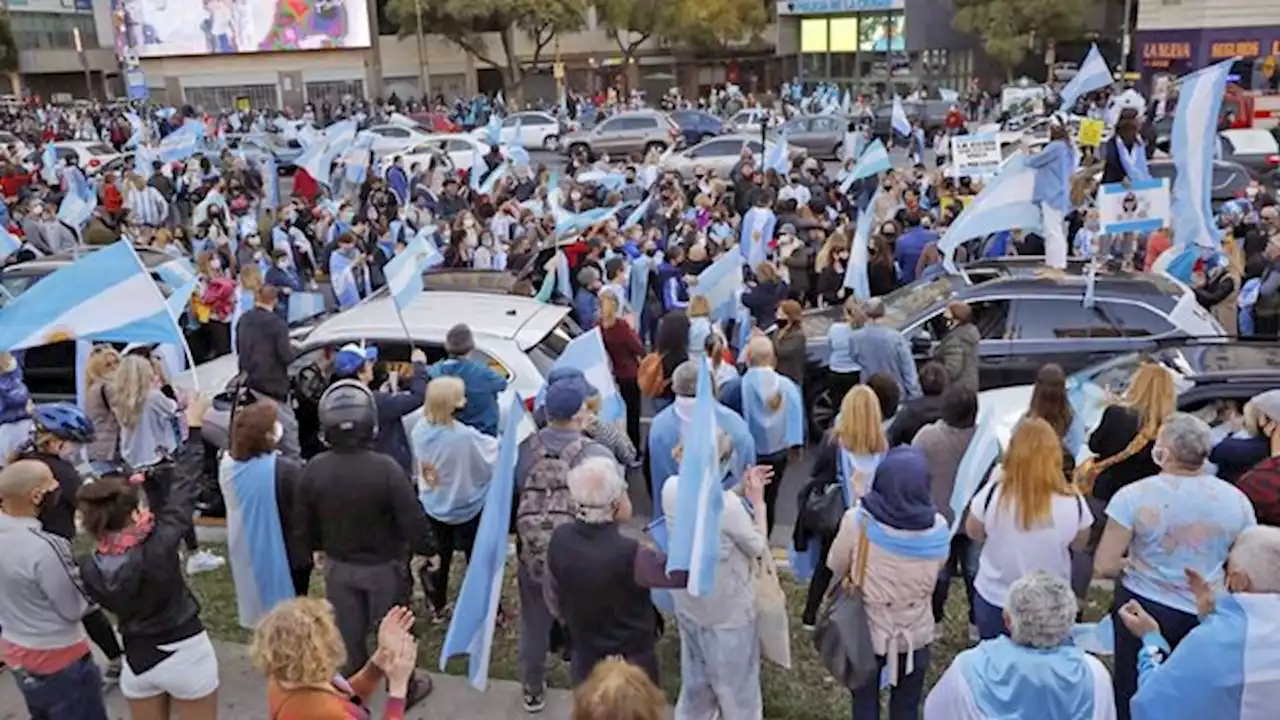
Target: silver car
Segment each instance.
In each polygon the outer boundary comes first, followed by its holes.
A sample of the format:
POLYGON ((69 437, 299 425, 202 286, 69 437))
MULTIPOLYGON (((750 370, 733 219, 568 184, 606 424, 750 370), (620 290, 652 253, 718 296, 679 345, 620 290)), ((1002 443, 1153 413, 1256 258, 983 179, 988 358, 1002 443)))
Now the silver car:
POLYGON ((831 114, 798 117, 787 121, 776 132, 785 133, 787 144, 797 146, 806 151, 809 156, 817 158, 830 158, 839 159, 843 151, 843 145, 848 127, 848 120, 842 116, 831 114))
MULTIPOLYGON (((769 150, 776 146, 772 141, 762 144, 759 138, 746 135, 727 135, 711 138, 686 150, 670 153, 662 159, 661 164, 664 171, 677 172, 685 179, 693 179, 695 167, 705 168, 709 174, 727 179, 735 165, 739 162, 744 146, 750 150, 758 167, 769 150)), ((803 154, 802 150, 794 146, 788 145, 788 153, 793 162, 803 154)))
POLYGON ((663 113, 651 109, 619 114, 602 121, 590 130, 571 133, 562 140, 561 147, 566 154, 584 152, 592 159, 604 154, 616 156, 632 153, 646 153, 654 148, 661 152, 671 147, 679 147, 683 140, 678 125, 663 113))

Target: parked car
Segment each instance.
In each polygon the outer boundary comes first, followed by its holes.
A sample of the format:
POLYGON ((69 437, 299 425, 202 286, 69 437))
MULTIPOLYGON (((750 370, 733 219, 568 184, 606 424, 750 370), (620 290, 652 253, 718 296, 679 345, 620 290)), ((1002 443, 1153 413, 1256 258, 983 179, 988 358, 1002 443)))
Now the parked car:
POLYGON ((671 119, 678 125, 686 146, 693 146, 711 137, 726 133, 726 123, 720 118, 710 113, 701 110, 687 109, 674 111, 670 115, 671 119))
POLYGON ((802 149, 811 157, 839 159, 843 151, 848 125, 848 119, 842 116, 830 114, 797 117, 787 121, 769 135, 773 139, 785 135, 787 143, 802 149))
POLYGON ((385 124, 370 127, 365 131, 374 135, 372 150, 375 157, 402 152, 406 149, 420 144, 430 137, 423 129, 396 124, 385 124))
MULTIPOLYGON (((112 146, 97 141, 56 141, 53 146, 59 162, 70 161, 82 169, 86 175, 96 175, 103 171, 103 166, 121 157, 121 153, 117 152, 112 146)), ((43 148, 30 152, 24 161, 28 169, 33 169, 41 163, 43 148)))
MULTIPOLYGON (((886 309, 884 323, 903 332, 918 363, 929 361, 946 329, 943 313, 948 303, 959 300, 969 304, 982 339, 978 344, 980 384, 983 390, 1032 383, 1040 367, 1052 361, 1071 373, 1122 353, 1155 350, 1159 341, 1180 337, 1223 337, 1225 332, 1214 317, 1199 305, 1191 289, 1166 275, 1132 273, 1097 275, 1092 308, 1083 304, 1086 280, 1081 262, 1070 262, 1065 278, 1045 278, 1035 272, 1043 265, 1043 258, 1016 258, 967 265, 961 274, 914 282, 883 297, 886 309)), ((839 317, 840 307, 811 311, 804 321, 813 376, 822 373, 829 350, 825 331, 839 317)), ((833 405, 831 398, 815 397, 810 402, 815 418, 830 418, 833 405)))
MULTIPOLYGON (((552 365, 572 339, 582 331, 568 316, 569 308, 543 303, 531 298, 475 292, 428 291, 421 294, 397 314, 393 299, 383 293, 317 324, 296 345, 296 358, 290 369, 304 451, 314 450, 318 429, 316 410, 320 396, 329 383, 329 363, 336 350, 347 343, 365 343, 379 347, 378 373, 411 372, 409 360, 412 349, 422 349, 431 363, 445 358, 444 343, 446 332, 456 323, 466 323, 474 333, 476 348, 471 357, 489 365, 509 380, 507 389, 499 399, 504 411, 513 391, 531 402, 541 388, 552 365)), ((235 354, 219 358, 173 378, 174 386, 193 390, 197 384, 205 392, 219 392, 231 387, 239 371, 235 354)), ((522 435, 533 430, 528 417, 522 424, 522 435)), ((420 410, 405 420, 410 425, 420 417, 420 410)))
MULTIPOLYGON (((552 114, 541 111, 523 111, 514 113, 503 118, 500 136, 502 144, 513 144, 518 140, 519 144, 527 149, 542 149, 553 151, 558 149, 563 130, 560 122, 552 114)), ((489 142, 487 128, 479 127, 472 131, 472 135, 480 141, 489 142)))
POLYGON ((760 108, 746 108, 735 113, 726 124, 725 132, 739 134, 761 136, 762 127, 766 125, 772 126, 777 124, 776 119, 760 108))
POLYGON ((592 159, 604 154, 616 156, 632 153, 645 153, 655 149, 661 152, 671 147, 680 147, 683 141, 679 127, 666 114, 651 110, 643 110, 615 115, 597 124, 592 130, 573 133, 565 137, 560 149, 568 154, 584 152, 592 159))
MULTIPOLYGON (((750 149, 759 165, 765 154, 776 144, 771 141, 763 145, 759 139, 745 135, 726 135, 714 137, 685 150, 666 155, 660 163, 664 171, 678 172, 684 179, 693 179, 694 169, 700 166, 718 177, 728 178, 733 168, 741 158, 741 153, 744 146, 750 149)), ((789 145, 788 152, 794 159, 803 153, 800 149, 789 145)))
POLYGON ((489 146, 469 134, 462 134, 427 135, 419 144, 400 153, 383 156, 382 160, 384 165, 390 165, 396 156, 401 157, 406 170, 417 164, 427 167, 434 158, 438 162, 443 160, 448 163, 450 171, 469 171, 477 157, 482 158, 489 152, 489 146))
MULTIPOLYGON (((927 100, 914 102, 903 101, 903 108, 908 120, 914 123, 917 119, 921 119, 925 131, 928 138, 944 129, 946 115, 953 103, 941 100, 927 100)), ((876 136, 887 140, 891 138, 892 132, 891 122, 892 116, 892 103, 886 103, 875 109, 874 114, 873 130, 876 136)))
POLYGON ((1259 129, 1232 129, 1219 132, 1220 158, 1225 161, 1238 163, 1245 168, 1261 183, 1273 188, 1280 186, 1280 143, 1270 131, 1259 129))

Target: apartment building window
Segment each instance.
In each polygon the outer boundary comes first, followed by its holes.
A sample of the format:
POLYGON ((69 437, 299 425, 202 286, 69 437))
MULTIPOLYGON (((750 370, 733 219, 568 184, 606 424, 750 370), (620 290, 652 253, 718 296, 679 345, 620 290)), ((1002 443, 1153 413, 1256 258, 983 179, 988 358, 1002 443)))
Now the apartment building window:
POLYGON ((276 85, 249 85, 214 87, 184 87, 185 101, 195 107, 210 110, 236 107, 238 98, 247 97, 252 107, 257 109, 278 107, 279 99, 276 85))
POLYGON ((20 50, 41 49, 66 49, 75 47, 74 29, 79 28, 83 47, 88 48, 98 47, 93 15, 85 14, 25 12, 15 12, 11 13, 11 25, 16 45, 20 50))

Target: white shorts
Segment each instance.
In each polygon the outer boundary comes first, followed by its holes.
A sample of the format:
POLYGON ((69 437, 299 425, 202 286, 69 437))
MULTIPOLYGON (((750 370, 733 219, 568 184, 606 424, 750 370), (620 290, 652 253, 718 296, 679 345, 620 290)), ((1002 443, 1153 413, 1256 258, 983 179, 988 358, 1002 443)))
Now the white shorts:
POLYGON ((218 665, 214 649, 206 631, 184 640, 159 646, 160 650, 174 654, 140 675, 134 673, 126 659, 123 664, 119 685, 122 694, 128 700, 142 700, 163 695, 185 701, 198 700, 216 691, 219 685, 218 665))

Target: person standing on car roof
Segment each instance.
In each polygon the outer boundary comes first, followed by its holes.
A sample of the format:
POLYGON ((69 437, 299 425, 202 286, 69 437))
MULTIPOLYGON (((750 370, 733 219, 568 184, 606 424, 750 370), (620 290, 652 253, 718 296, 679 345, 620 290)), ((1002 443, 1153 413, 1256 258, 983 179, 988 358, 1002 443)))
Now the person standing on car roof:
POLYGON ((301 459, 298 423, 290 399, 290 381, 288 369, 294 358, 294 351, 290 341, 288 325, 274 310, 278 301, 278 289, 273 286, 262 286, 254 293, 254 307, 243 314, 236 325, 236 348, 238 367, 246 388, 275 401, 283 432, 278 449, 287 457, 301 459))
POLYGON ((342 347, 334 357, 333 366, 333 382, 351 379, 359 382, 369 388, 374 398, 380 430, 374 444, 374 449, 393 457, 410 476, 414 475, 411 449, 402 421, 405 416, 423 406, 428 379, 428 370, 425 353, 419 349, 412 349, 411 356, 414 372, 410 379, 407 391, 386 392, 375 389, 374 365, 378 358, 378 349, 372 346, 363 347, 352 343, 342 347))
MULTIPOLYGON (((379 415, 374 393, 357 380, 342 380, 326 389, 318 408, 320 432, 329 449, 313 457, 304 468, 295 509, 297 520, 324 578, 326 597, 333 607, 336 623, 346 651, 345 677, 349 677, 365 665, 369 657, 367 640, 383 616, 396 605, 408 605, 410 592, 409 559, 415 554, 439 561, 437 546, 413 482, 396 460, 374 449, 380 430, 379 415)), ((405 698, 406 710, 431 693, 430 676, 415 672, 405 698)))
POLYGON ((431 366, 428 374, 431 379, 445 375, 457 377, 463 380, 466 388, 466 405, 457 412, 457 420, 490 436, 497 436, 499 416, 498 395, 507 388, 507 380, 483 363, 469 357, 475 349, 474 335, 468 325, 460 323, 450 328, 446 335, 445 348, 448 358, 431 366))

